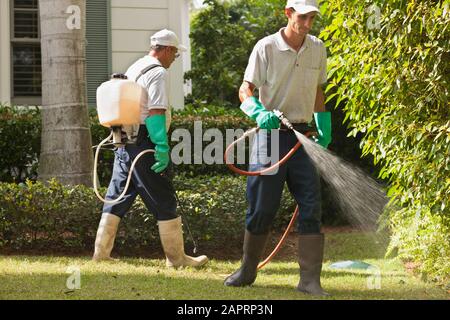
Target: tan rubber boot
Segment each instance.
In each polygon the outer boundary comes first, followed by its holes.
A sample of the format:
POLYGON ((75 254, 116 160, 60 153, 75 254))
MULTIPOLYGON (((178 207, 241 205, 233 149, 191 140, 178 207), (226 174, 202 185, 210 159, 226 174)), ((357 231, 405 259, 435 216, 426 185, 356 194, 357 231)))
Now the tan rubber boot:
POLYGON ((166 256, 166 266, 176 268, 183 266, 199 267, 205 265, 208 261, 207 256, 192 257, 185 254, 184 247, 184 243, 181 217, 166 221, 158 221, 158 225, 161 242, 166 256))
POLYGON ((117 216, 109 213, 104 213, 101 218, 98 229, 95 244, 95 251, 93 257, 93 261, 99 262, 100 261, 116 261, 119 259, 114 259, 110 257, 111 252, 113 248, 115 239, 119 224, 121 219, 117 216))

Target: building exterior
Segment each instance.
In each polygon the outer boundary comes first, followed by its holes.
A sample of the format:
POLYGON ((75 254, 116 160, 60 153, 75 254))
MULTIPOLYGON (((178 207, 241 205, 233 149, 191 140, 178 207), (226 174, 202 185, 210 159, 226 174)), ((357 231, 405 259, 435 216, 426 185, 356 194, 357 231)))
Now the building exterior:
MULTIPOLYGON (((151 35, 164 28, 170 29, 177 33, 182 43, 189 47, 189 0, 87 0, 86 25, 87 50, 86 54, 87 64, 87 87, 89 107, 95 107, 95 96, 97 87, 113 73, 119 72, 124 73, 129 65, 138 58, 148 53, 151 35)), ((0 103, 12 105, 41 105, 41 62, 38 0, 0 0, 0 103)), ((182 108, 184 104, 184 96, 190 89, 184 82, 183 78, 184 72, 190 69, 190 50, 180 57, 169 70, 170 101, 174 108, 182 108)))

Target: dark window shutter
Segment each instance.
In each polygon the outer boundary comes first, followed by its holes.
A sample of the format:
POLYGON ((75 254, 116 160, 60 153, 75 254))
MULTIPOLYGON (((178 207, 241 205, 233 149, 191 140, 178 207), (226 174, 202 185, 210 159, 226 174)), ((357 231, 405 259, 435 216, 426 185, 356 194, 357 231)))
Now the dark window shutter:
POLYGON ((100 84, 108 80, 110 75, 111 58, 110 31, 110 7, 109 0, 89 0, 85 2, 87 7, 86 18, 86 31, 87 45, 86 49, 87 69, 87 87, 88 103, 90 107, 96 107, 96 90, 100 84))

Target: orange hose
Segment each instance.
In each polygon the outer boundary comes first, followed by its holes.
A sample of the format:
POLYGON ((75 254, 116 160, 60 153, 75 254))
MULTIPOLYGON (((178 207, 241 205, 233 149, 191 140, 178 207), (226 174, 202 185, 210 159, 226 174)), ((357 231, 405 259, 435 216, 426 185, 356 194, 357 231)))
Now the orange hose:
POLYGON ((297 218, 299 213, 299 206, 297 206, 288 226, 279 242, 275 248, 269 256, 262 262, 258 265, 258 270, 260 270, 267 264, 271 261, 274 256, 278 253, 292 229, 297 218))
POLYGON ((250 176, 256 176, 265 175, 272 171, 276 169, 287 162, 293 155, 301 146, 302 144, 299 142, 293 147, 285 157, 278 162, 272 166, 261 171, 249 172, 251 171, 245 171, 237 168, 232 164, 228 162, 228 154, 231 149, 240 141, 244 139, 248 135, 254 131, 258 131, 259 129, 253 130, 248 132, 242 137, 234 142, 226 149, 224 157, 225 162, 228 167, 234 172, 241 175, 250 176))
MULTIPOLYGON (((226 149, 224 157, 225 162, 230 169, 234 172, 241 175, 250 176, 257 176, 264 175, 285 164, 302 145, 300 141, 292 148, 284 158, 272 166, 268 168, 261 171, 257 171, 253 172, 243 170, 236 168, 233 164, 228 162, 228 154, 231 149, 240 141, 246 138, 250 134, 254 131, 256 132, 260 129, 258 128, 248 132, 242 137, 234 142, 226 149)), ((258 270, 262 269, 265 265, 269 263, 272 259, 279 251, 284 243, 292 228, 299 214, 299 206, 297 206, 288 226, 279 242, 275 248, 269 256, 262 262, 258 266, 258 270)), ((313 133, 305 133, 308 138, 313 133)))

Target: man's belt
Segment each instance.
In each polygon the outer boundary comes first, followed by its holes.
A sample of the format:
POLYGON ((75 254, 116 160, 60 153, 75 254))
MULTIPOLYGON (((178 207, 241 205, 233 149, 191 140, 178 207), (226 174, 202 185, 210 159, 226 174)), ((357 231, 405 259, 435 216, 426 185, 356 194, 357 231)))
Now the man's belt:
MULTIPOLYGON (((313 126, 312 128, 308 123, 294 123, 292 124, 295 130, 298 131, 303 134, 314 130, 313 126)), ((281 131, 287 131, 289 130, 285 125, 281 123, 280 128, 281 131)))

